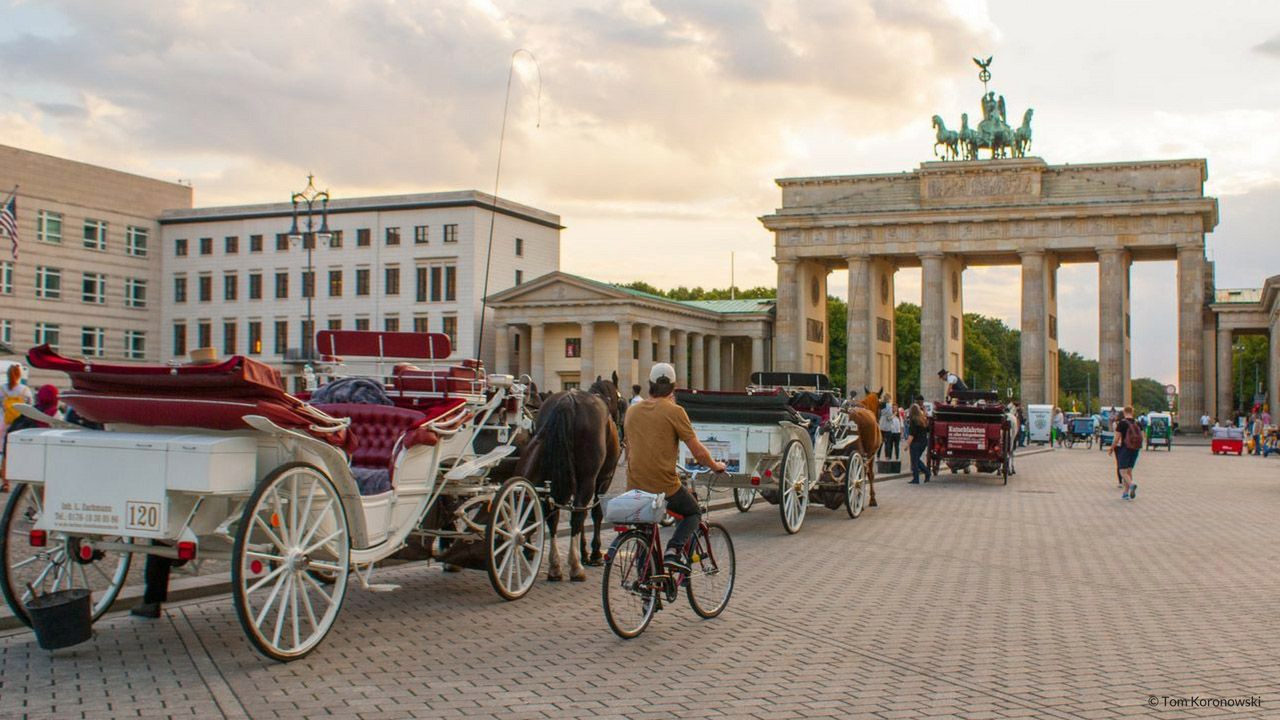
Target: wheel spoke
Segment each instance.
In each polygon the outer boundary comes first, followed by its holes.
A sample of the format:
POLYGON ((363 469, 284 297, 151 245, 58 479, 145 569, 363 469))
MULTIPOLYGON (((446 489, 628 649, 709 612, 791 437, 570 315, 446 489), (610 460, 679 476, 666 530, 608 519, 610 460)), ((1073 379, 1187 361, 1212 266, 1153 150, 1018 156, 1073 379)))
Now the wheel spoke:
POLYGON ((283 556, 251 550, 246 550, 244 554, 248 557, 254 557, 275 562, 283 562, 285 558, 283 556))
MULTIPOLYGON (((282 524, 284 523, 284 512, 281 506, 282 500, 279 495, 278 485, 271 486, 272 500, 272 506, 275 519, 282 524)), ((278 535, 286 541, 294 539, 289 537, 289 529, 285 526, 278 535)), ((281 548, 289 546, 285 543, 280 543, 281 548)))
MULTIPOLYGON (((312 602, 310 596, 310 589, 304 584, 300 584, 299 591, 301 594, 303 608, 314 632, 319 630, 320 626, 315 614, 312 602)), ((304 577, 310 578, 314 584, 315 580, 304 573, 304 577)))
POLYGON ((284 621, 289 605, 289 595, 292 590, 294 579, 294 574, 290 573, 285 575, 283 579, 287 584, 286 592, 281 596, 279 609, 276 614, 275 623, 275 628, 272 640, 272 645, 276 647, 280 647, 280 639, 285 624, 284 621))
POLYGON ((296 477, 289 478, 290 494, 289 510, 290 516, 290 523, 289 532, 294 536, 290 539, 295 539, 300 536, 300 531, 298 513, 298 481, 296 477))
POLYGON ((319 561, 308 561, 308 568, 334 573, 341 573, 341 569, 337 564, 327 563, 319 561))
POLYGON ((267 523, 263 521, 261 515, 255 513, 254 518, 254 523, 265 532, 269 540, 279 549, 284 550, 290 547, 281 540, 279 536, 271 529, 267 523))
POLYGON ((298 593, 300 589, 295 577, 290 583, 291 602, 290 607, 291 622, 294 641, 293 649, 297 649, 301 644, 301 639, 299 626, 298 593))
MULTIPOLYGON (((327 605, 333 605, 333 600, 328 593, 328 592, 322 584, 309 574, 304 573, 302 577, 314 587, 318 592, 321 598, 325 600, 327 605)), ((335 588, 336 588, 336 582, 346 582, 345 578, 335 581, 335 588)), ((334 593, 338 592, 334 589, 334 593)))
POLYGON ((255 620, 255 625, 260 626, 274 603, 288 575, 284 573, 286 566, 281 566, 274 574, 278 574, 279 578, 277 579, 273 588, 255 620))
POLYGON ((324 507, 316 517, 316 522, 298 544, 301 546, 307 545, 319 529, 323 524, 323 518, 327 516, 335 501, 331 496, 324 507))
POLYGON ((332 541, 344 533, 344 529, 340 528, 321 540, 305 548, 302 552, 305 555, 309 555, 316 550, 332 541))

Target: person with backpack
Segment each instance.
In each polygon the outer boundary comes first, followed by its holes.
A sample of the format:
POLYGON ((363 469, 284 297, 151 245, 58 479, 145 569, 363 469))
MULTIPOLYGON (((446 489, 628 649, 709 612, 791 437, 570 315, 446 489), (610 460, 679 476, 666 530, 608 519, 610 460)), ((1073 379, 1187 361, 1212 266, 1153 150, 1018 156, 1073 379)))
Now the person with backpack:
POLYGON ((1133 470, 1144 442, 1143 432, 1134 417, 1134 412, 1132 406, 1126 406, 1123 410, 1123 415, 1116 423, 1113 443, 1109 451, 1115 455, 1123 487, 1122 499, 1136 499, 1136 483, 1133 479, 1133 470))
POLYGON ((926 462, 921 459, 928 446, 928 418, 924 408, 924 397, 917 395, 913 404, 908 411, 906 428, 908 436, 911 471, 913 479, 908 483, 913 484, 920 484, 920 478, 922 473, 924 478, 923 482, 929 482, 931 474, 926 462))

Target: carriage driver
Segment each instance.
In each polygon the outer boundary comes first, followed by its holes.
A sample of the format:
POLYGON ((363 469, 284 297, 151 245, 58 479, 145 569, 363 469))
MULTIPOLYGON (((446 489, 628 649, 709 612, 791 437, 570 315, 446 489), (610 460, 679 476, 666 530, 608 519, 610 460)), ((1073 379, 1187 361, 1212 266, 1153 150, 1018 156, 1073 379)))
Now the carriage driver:
POLYGON ((963 380, 953 373, 944 368, 937 373, 938 377, 946 382, 946 388, 944 394, 944 399, 950 397, 954 391, 965 391, 968 389, 963 380))
POLYGON ((649 397, 631 406, 627 411, 624 423, 624 434, 627 439, 627 470, 628 488, 666 495, 668 510, 683 517, 678 523, 665 551, 664 564, 670 571, 691 572, 683 548, 700 523, 700 510, 697 500, 681 483, 676 471, 679 460, 677 443, 684 442, 697 462, 717 473, 724 473, 726 466, 714 459, 696 436, 687 413, 674 400, 676 377, 674 366, 667 363, 656 363, 649 374, 649 397))

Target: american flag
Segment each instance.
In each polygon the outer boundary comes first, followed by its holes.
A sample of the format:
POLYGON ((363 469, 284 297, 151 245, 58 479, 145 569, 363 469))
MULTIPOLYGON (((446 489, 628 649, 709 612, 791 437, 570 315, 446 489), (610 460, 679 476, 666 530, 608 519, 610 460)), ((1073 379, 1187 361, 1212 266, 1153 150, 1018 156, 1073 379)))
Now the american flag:
POLYGON ((16 192, 8 201, 0 211, 0 231, 9 236, 11 240, 11 254, 15 261, 18 257, 19 239, 16 218, 16 192))

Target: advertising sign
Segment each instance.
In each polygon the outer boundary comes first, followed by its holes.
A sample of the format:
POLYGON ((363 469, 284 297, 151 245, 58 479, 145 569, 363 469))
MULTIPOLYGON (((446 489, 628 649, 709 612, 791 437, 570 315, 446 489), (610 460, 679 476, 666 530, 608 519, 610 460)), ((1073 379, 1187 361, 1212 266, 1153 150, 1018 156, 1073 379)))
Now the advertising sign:
MULTIPOLYGON (((746 431, 722 430, 698 431, 698 438, 708 450, 714 460, 726 464, 726 472, 732 474, 741 474, 746 472, 746 431)), ((700 466, 689 452, 687 447, 681 442, 680 447, 680 461, 683 468, 694 469, 700 466)))

